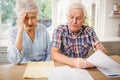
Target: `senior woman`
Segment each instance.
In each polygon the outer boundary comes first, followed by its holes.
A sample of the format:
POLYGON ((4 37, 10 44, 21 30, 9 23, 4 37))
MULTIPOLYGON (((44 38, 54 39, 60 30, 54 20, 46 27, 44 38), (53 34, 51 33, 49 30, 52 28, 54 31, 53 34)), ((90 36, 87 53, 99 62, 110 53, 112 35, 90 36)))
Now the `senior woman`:
POLYGON ((14 64, 27 63, 25 62, 32 61, 41 61, 50 60, 49 48, 50 38, 49 40, 49 35, 46 29, 43 25, 37 24, 37 18, 39 10, 39 9, 35 2, 33 1, 35 0, 17 0, 16 5, 16 13, 18 18, 17 21, 17 27, 14 28, 10 30, 8 36, 9 34, 9 41, 8 50, 7 50, 8 52, 7 57, 10 62, 14 64))

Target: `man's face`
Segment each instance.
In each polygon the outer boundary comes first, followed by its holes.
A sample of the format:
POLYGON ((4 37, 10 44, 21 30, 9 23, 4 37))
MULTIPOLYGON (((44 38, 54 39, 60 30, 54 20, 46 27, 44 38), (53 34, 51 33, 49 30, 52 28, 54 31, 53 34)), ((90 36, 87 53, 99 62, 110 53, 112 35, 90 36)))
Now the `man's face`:
POLYGON ((74 9, 70 9, 67 15, 68 24, 68 28, 74 33, 77 33, 80 29, 84 21, 84 14, 82 9, 78 8, 72 8, 74 9))
POLYGON ((24 18, 25 29, 29 31, 34 30, 35 30, 37 22, 37 13, 26 13, 25 20, 24 18))

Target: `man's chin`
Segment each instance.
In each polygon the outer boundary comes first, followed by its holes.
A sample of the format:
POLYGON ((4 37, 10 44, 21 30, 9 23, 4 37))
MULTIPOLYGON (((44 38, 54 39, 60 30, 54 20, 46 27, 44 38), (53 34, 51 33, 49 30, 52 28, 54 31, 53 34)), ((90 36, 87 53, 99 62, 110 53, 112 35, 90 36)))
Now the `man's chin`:
POLYGON ((78 33, 79 29, 72 28, 71 31, 71 32, 76 33, 78 33))

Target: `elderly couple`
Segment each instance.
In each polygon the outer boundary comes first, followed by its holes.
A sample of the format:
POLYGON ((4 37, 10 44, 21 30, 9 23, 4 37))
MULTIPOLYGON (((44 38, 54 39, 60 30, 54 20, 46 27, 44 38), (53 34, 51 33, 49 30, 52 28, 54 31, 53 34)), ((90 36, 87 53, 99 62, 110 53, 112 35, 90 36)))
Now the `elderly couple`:
POLYGON ((79 3, 74 3, 69 6, 67 13, 67 24, 63 24, 58 26, 54 31, 52 37, 52 41, 50 42, 49 34, 48 33, 46 29, 43 25, 37 24, 37 18, 39 10, 39 9, 34 0, 17 0, 16 5, 16 13, 18 18, 16 22, 17 22, 17 27, 14 28, 9 31, 9 38, 8 53, 7 57, 10 62, 14 64, 18 64, 30 61, 39 61, 54 60, 58 62, 63 63, 79 68, 87 68, 94 67, 94 65, 86 61, 85 59, 88 55, 88 50, 89 52, 90 47, 92 47, 94 51, 99 50, 104 51, 102 52, 107 53, 107 51, 105 47, 103 45, 98 39, 95 32, 91 27, 83 25, 83 23, 85 19, 85 9, 83 5, 79 3))

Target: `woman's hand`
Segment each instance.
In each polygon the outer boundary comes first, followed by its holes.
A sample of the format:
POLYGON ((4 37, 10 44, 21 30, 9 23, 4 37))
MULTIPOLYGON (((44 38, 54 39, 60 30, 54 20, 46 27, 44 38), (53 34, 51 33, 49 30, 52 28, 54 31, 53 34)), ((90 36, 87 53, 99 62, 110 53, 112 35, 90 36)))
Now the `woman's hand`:
POLYGON ((26 14, 27 13, 23 13, 17 20, 18 21, 16 21, 18 26, 18 30, 19 32, 23 32, 24 30, 25 25, 24 22, 26 14))

